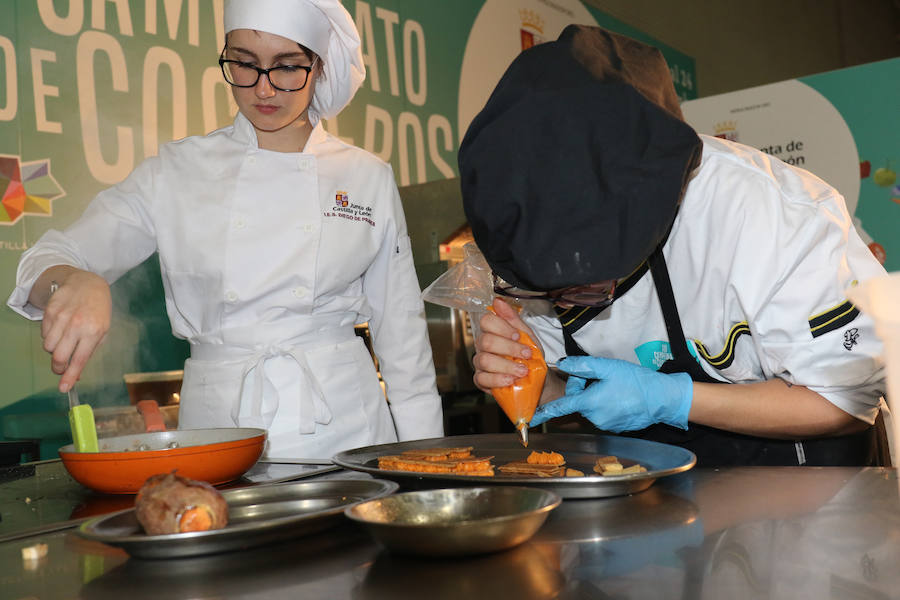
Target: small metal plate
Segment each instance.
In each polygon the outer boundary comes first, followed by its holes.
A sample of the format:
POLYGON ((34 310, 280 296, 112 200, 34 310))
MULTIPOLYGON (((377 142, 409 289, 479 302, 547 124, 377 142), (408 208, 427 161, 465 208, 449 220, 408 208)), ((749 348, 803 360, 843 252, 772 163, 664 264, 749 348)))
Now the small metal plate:
POLYGON ((354 480, 314 481, 265 485, 228 490, 222 493, 229 505, 229 522, 226 528, 208 531, 150 536, 144 534, 132 508, 85 522, 77 532, 83 537, 121 548, 133 556, 139 558, 175 558, 217 553, 252 547, 309 534, 326 528, 343 519, 343 511, 348 507, 361 502, 389 495, 398 488, 398 483, 377 479, 354 480))
POLYGON ((393 480, 408 488, 415 489, 454 486, 521 485, 542 487, 553 491, 564 498, 592 498, 616 496, 640 492, 651 486, 656 479, 689 470, 696 464, 696 455, 680 447, 634 438, 585 434, 532 434, 527 448, 522 448, 515 433, 502 434, 472 435, 455 436, 372 446, 341 452, 332 459, 334 463, 343 467, 368 473, 380 478, 393 480), (484 477, 380 470, 377 463, 377 457, 414 449, 471 446, 476 456, 493 456, 496 476, 484 477), (501 473, 496 467, 509 462, 525 460, 532 450, 558 452, 566 456, 567 466, 583 471, 586 477, 555 477, 549 478, 514 476, 501 473), (591 469, 597 457, 601 455, 616 455, 625 467, 637 463, 643 465, 648 472, 617 476, 596 476, 591 469))

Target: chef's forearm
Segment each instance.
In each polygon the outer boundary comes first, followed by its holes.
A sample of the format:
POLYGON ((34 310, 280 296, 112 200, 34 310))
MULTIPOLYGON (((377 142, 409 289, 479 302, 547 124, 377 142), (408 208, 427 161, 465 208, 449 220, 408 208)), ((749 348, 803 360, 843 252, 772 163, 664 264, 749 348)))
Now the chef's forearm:
POLYGON ((724 384, 694 383, 692 404, 689 416, 690 422, 744 434, 779 439, 797 439, 825 436, 844 435, 860 431, 869 425, 839 408, 817 393, 802 386, 792 386, 779 379, 773 379, 768 381, 749 384, 724 384))

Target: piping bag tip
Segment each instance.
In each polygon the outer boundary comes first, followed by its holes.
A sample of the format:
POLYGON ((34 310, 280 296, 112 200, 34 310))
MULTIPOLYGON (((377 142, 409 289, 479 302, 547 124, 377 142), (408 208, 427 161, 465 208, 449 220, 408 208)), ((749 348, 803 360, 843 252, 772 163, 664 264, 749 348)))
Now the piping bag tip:
POLYGON ((527 448, 528 444, 528 425, 522 420, 517 426, 517 431, 519 436, 519 440, 522 445, 527 448))

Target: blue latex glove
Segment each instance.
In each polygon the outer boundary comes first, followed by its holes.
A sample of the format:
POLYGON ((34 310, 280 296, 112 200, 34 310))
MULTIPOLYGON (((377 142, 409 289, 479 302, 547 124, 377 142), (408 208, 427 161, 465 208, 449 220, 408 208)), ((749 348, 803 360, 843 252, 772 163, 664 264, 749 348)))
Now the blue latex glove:
POLYGON ((558 363, 557 368, 569 374, 565 396, 541 406, 536 411, 529 426, 539 425, 550 419, 578 412, 602 430, 613 432, 636 431, 660 422, 686 430, 693 393, 693 382, 687 373, 665 374, 625 361, 599 357, 577 356, 567 357, 558 363), (597 380, 586 386, 587 379, 597 380))

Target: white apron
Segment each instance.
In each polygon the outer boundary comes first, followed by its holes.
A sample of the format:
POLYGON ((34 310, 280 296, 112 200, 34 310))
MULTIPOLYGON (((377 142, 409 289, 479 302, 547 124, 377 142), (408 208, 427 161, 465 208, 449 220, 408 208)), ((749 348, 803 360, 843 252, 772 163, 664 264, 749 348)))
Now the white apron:
POLYGON ((310 328, 292 338, 280 341, 275 333, 283 328, 254 327, 245 345, 195 344, 191 346, 191 358, 186 362, 178 427, 184 429, 215 427, 257 427, 269 430, 265 456, 272 458, 329 458, 343 450, 363 446, 398 441, 394 425, 370 355, 352 327, 325 322, 320 318, 309 319, 310 328))

